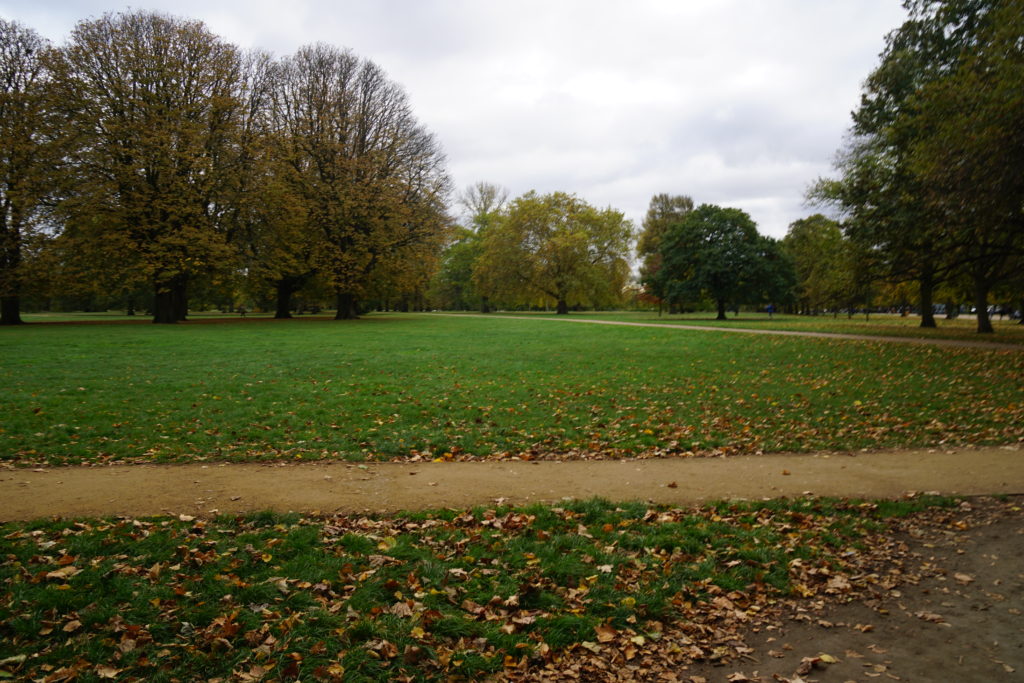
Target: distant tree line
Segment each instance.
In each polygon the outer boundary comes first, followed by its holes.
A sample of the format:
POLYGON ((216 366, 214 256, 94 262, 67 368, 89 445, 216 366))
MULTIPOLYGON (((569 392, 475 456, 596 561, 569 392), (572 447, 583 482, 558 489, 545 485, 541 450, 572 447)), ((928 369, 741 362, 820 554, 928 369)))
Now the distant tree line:
POLYGON ((991 332, 991 302, 1024 305, 1024 0, 904 0, 909 20, 888 35, 879 65, 869 76, 834 178, 819 179, 807 193, 811 201, 834 209, 835 219, 818 213, 795 222, 781 241, 760 235, 752 218, 739 209, 695 203, 686 195, 655 194, 639 231, 615 208, 596 208, 574 194, 529 192, 512 200, 502 187, 479 181, 456 198, 463 220, 449 218, 450 183, 441 146, 416 120, 404 91, 371 62, 339 48, 317 43, 280 60, 260 51, 242 52, 197 22, 144 11, 110 14, 81 22, 59 48, 17 23, 0 22, 0 323, 18 323, 23 300, 36 307, 92 302, 151 310, 156 323, 183 320, 192 300, 226 309, 247 301, 286 317, 301 307, 331 307, 342 320, 366 308, 490 310, 495 307, 569 310, 619 306, 629 299, 672 311, 712 307, 720 318, 742 306, 810 314, 896 306, 921 312, 923 326, 934 326, 936 308, 953 315, 964 301, 978 314, 978 332, 991 332))
POLYGON ((22 298, 100 297, 145 305, 158 323, 184 320, 193 291, 230 304, 237 298, 273 299, 278 317, 289 317, 294 295, 304 289, 332 297, 339 319, 355 316, 362 300, 422 295, 450 226, 447 210, 449 184, 443 152, 434 137, 416 121, 405 92, 375 64, 348 51, 318 43, 277 61, 262 51, 243 52, 210 32, 202 23, 151 12, 125 12, 79 22, 64 46, 52 47, 30 28, 0 19, 0 290, 3 324, 19 323, 22 298))
MULTIPOLYGON (((809 314, 882 308, 919 311, 922 327, 934 327, 936 309, 955 317, 964 301, 977 316, 979 332, 992 332, 989 307, 1024 310, 1024 69, 1024 0, 905 0, 909 19, 888 36, 880 64, 868 77, 848 142, 837 161, 838 178, 819 179, 808 193, 810 201, 835 208, 838 220, 818 214, 793 222, 782 241, 762 236, 749 216, 737 209, 700 205, 684 195, 658 194, 652 199, 636 243, 641 301, 674 311, 712 307, 724 319, 726 310, 747 306, 809 314)), ((507 193, 483 182, 462 196, 468 219, 445 254, 432 290, 435 301, 451 308, 488 310, 492 304, 534 306, 599 305, 622 282, 620 269, 590 269, 587 276, 551 277, 547 282, 566 285, 560 291, 536 285, 537 267, 510 268, 511 263, 534 263, 539 257, 550 270, 564 241, 537 234, 536 206, 527 214, 527 206, 556 199, 529 195, 506 207, 507 193), (616 285, 601 290, 595 283, 616 285)), ((568 225, 552 211, 551 226, 568 225)))

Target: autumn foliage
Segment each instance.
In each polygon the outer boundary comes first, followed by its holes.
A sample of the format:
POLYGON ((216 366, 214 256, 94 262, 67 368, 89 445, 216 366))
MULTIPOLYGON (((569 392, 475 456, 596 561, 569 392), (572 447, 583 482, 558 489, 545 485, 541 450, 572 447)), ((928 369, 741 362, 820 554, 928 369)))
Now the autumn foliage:
POLYGON ((294 55, 277 61, 258 51, 246 53, 215 35, 202 23, 143 10, 105 15, 78 23, 65 45, 50 48, 30 30, 6 21, 1 27, 7 88, 0 96, 4 146, 3 223, 0 227, 0 289, 4 302, 4 322, 17 322, 20 296, 95 295, 152 302, 154 322, 174 323, 187 317, 190 290, 226 290, 226 308, 247 295, 266 300, 266 290, 275 290, 279 312, 288 313, 291 295, 314 280, 336 292, 340 318, 358 315, 359 301, 371 292, 425 290, 425 274, 399 276, 405 265, 431 262, 446 235, 448 180, 441 148, 414 116, 405 93, 378 66, 347 51, 323 45, 302 48, 294 55), (30 278, 25 265, 41 247, 46 253, 47 275, 30 278), (46 206, 49 220, 44 233, 36 229, 36 215, 46 206))

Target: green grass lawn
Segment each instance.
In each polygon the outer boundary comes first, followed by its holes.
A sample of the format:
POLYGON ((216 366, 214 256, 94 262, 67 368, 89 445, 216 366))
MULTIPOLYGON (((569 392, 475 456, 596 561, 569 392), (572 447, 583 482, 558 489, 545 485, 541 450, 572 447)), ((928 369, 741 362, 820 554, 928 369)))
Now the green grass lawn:
MULTIPOLYGON (((585 312, 573 313, 568 317, 628 322, 780 330, 931 339, 945 339, 1018 344, 1024 345, 1024 326, 1015 320, 994 318, 992 323, 996 333, 989 335, 979 335, 976 331, 976 319, 966 314, 952 320, 937 316, 937 328, 920 328, 920 317, 915 315, 871 314, 866 321, 862 313, 849 318, 844 314, 834 317, 830 315, 808 316, 777 314, 770 317, 764 313, 742 311, 738 316, 729 311, 727 321, 716 321, 714 312, 704 312, 675 315, 639 311, 635 312, 585 312)), ((498 315, 519 316, 556 317, 554 313, 521 313, 507 312, 498 315)))
POLYGON ((10 463, 298 458, 386 459, 412 457, 492 457, 505 453, 530 457, 634 456, 1006 443, 1024 439, 1024 354, 1017 352, 612 326, 557 324, 544 320, 373 314, 358 322, 237 320, 229 324, 139 325, 42 325, 0 329, 0 459, 10 463))
POLYGON ((783 604, 839 599, 899 584, 900 569, 881 563, 897 518, 913 521, 915 514, 948 510, 955 500, 924 497, 874 504, 820 499, 727 504, 687 510, 591 500, 552 506, 441 511, 379 519, 262 514, 244 517, 65 520, 0 525, 0 680, 315 680, 319 681, 478 680, 501 670, 554 670, 585 658, 643 661, 658 654, 693 659, 735 658, 726 636, 776 614, 783 604))

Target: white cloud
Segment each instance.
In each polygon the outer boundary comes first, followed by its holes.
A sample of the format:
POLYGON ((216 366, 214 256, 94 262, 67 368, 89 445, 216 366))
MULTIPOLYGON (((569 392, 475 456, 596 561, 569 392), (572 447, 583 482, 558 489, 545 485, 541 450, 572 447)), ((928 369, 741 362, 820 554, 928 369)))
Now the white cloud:
MULTIPOLYGON (((415 111, 447 150, 453 177, 459 188, 480 180, 506 185, 512 192, 565 190, 601 206, 614 205, 639 223, 651 195, 662 191, 690 195, 697 201, 743 207, 768 235, 782 236, 790 222, 810 212, 801 205, 806 185, 827 171, 858 100, 860 84, 876 63, 885 36, 905 16, 895 0, 634 0, 628 3, 610 0, 294 0, 286 5, 271 0, 142 0, 130 6, 201 19, 220 35, 244 47, 262 47, 282 56, 307 43, 322 41, 346 47, 377 62, 408 90, 415 111)), ((0 0, 0 15, 23 22, 59 43, 77 20, 124 8, 95 2, 0 0)))

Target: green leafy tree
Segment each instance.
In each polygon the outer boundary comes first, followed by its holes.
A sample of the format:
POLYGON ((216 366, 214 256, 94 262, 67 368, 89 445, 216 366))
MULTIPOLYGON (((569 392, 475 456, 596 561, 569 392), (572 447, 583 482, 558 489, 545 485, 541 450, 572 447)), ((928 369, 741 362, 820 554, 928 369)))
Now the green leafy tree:
POLYGON ((15 22, 0 19, 0 325, 21 324, 21 297, 26 285, 26 268, 30 255, 38 250, 45 235, 40 228, 41 212, 44 198, 52 191, 51 175, 55 161, 53 150, 53 118, 46 105, 48 73, 41 59, 48 45, 37 33, 15 22))
POLYGON ((481 295, 473 279, 473 274, 476 263, 482 251, 482 237, 469 229, 461 228, 456 229, 454 239, 445 249, 442 255, 439 269, 432 283, 432 297, 443 310, 471 310, 478 309, 485 313, 489 312, 489 298, 481 295))
POLYGON ((610 208, 599 210, 572 195, 558 192, 543 196, 530 192, 513 201, 486 233, 474 276, 480 287, 511 303, 526 303, 539 296, 555 303, 558 314, 567 314, 571 304, 600 305, 619 301, 629 270, 627 258, 633 238, 632 224, 621 213, 610 208))
POLYGON ((648 210, 642 223, 642 228, 637 244, 637 255, 641 262, 640 269, 640 279, 650 294, 657 298, 660 314, 665 293, 658 289, 659 280, 656 275, 662 266, 661 243, 670 226, 680 221, 695 208, 692 200, 689 196, 660 193, 652 197, 648 210))
POLYGON ((846 271, 849 265, 847 257, 848 250, 839 223, 820 214, 816 214, 807 218, 798 220, 792 223, 782 241, 782 249, 789 257, 794 269, 796 280, 796 300, 799 313, 812 314, 827 308, 835 308, 841 299, 846 286, 846 271))
POLYGON ((728 306, 775 301, 788 297, 793 278, 788 261, 782 256, 777 242, 758 233, 755 222, 742 210, 703 204, 668 229, 661 242, 662 267, 657 275, 658 285, 670 300, 678 301, 695 300, 707 296, 716 302, 718 319, 725 320, 728 306))
POLYGON ((464 190, 459 196, 457 202, 463 210, 462 226, 452 232, 452 241, 446 246, 433 286, 433 296, 442 308, 458 310, 478 309, 483 313, 490 313, 490 300, 493 293, 480 288, 473 277, 474 269, 483 249, 483 241, 491 225, 495 223, 508 200, 508 191, 504 188, 489 182, 477 182, 464 190))
POLYGON ((928 132, 914 137, 909 150, 911 165, 926 190, 923 195, 933 213, 940 215, 953 234, 951 249, 971 277, 979 332, 993 332, 988 313, 989 295, 995 288, 1016 278, 1024 268, 1024 86, 1024 0, 1004 0, 985 4, 990 6, 971 44, 963 50, 957 65, 923 86, 914 96, 919 129, 928 132))
POLYGON ((866 80, 860 106, 854 113, 851 137, 837 163, 840 179, 820 181, 811 191, 812 198, 833 204, 842 211, 845 234, 860 244, 859 252, 870 257, 873 262, 867 266, 894 282, 913 280, 918 282, 922 327, 934 327, 933 294, 936 287, 966 265, 956 245, 959 239, 947 215, 928 201, 931 183, 914 170, 910 153, 916 142, 934 135, 933 128, 921 118, 918 94, 932 82, 957 69, 968 54, 978 49, 979 34, 990 21, 992 8, 1002 0, 904 0, 909 19, 888 35, 880 63, 866 80))

